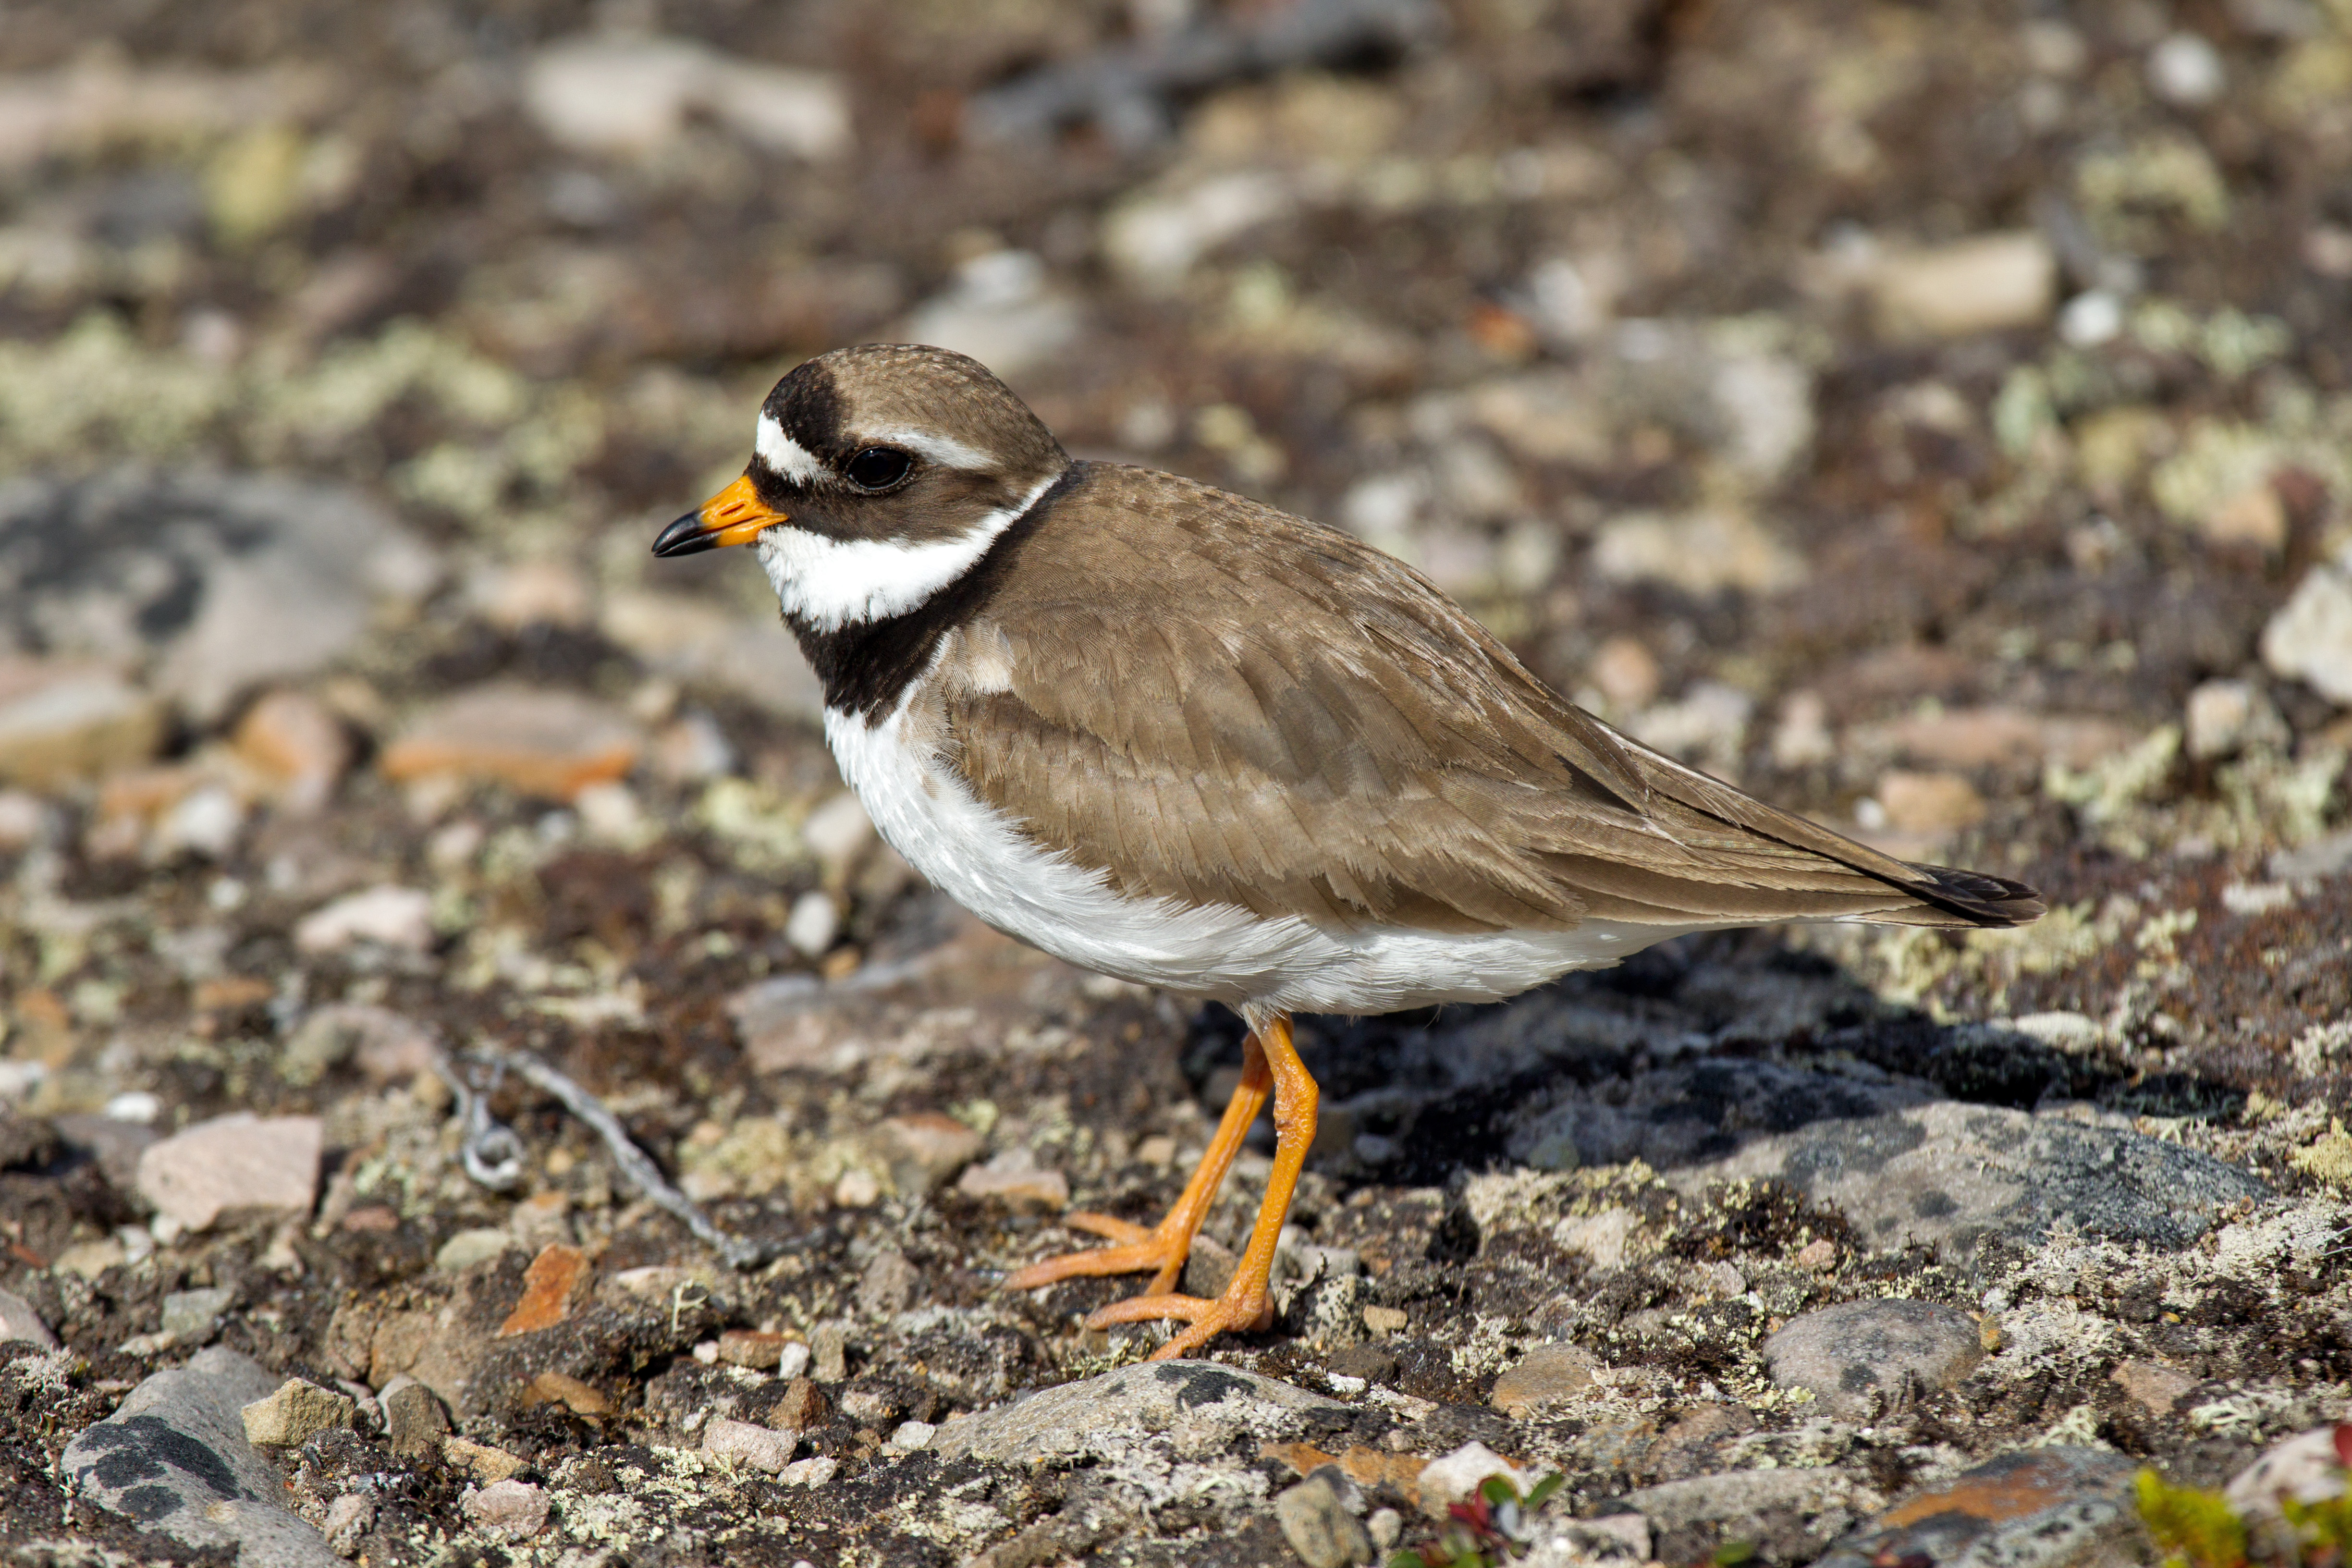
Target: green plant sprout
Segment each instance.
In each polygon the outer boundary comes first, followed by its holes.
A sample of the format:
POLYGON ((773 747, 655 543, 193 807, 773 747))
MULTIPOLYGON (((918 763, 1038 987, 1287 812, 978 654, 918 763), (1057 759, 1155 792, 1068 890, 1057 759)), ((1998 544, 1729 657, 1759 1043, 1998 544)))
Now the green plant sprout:
POLYGON ((2137 1477, 2137 1509, 2168 1568, 2251 1568, 2259 1562, 2265 1568, 2346 1568, 2352 1563, 2352 1423, 2337 1423, 2332 1436, 2347 1492, 2307 1503, 2282 1494, 2278 1504, 2293 1540, 2279 1540, 2275 1549, 2232 1508, 2221 1491, 2171 1484, 2152 1468, 2143 1468, 2137 1477))
POLYGON ((1532 1540, 1532 1513, 1563 1487, 1565 1477, 1551 1473, 1539 1479, 1523 1497, 1507 1476, 1487 1477, 1471 1500, 1449 1505, 1449 1521, 1435 1542, 1415 1550, 1399 1551, 1391 1557, 1388 1568, 1494 1568, 1517 1557, 1532 1540))

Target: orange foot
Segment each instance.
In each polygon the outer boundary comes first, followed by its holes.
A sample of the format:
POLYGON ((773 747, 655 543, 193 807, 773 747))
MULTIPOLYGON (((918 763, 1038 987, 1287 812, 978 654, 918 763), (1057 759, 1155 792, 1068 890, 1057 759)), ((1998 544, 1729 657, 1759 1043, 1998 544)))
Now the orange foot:
POLYGON ((1253 1281, 1239 1270, 1223 1295, 1212 1299, 1173 1293, 1146 1294, 1108 1304, 1085 1319, 1086 1327, 1098 1330, 1117 1324, 1156 1320, 1180 1320, 1191 1325, 1152 1353, 1151 1360, 1168 1360, 1186 1355, 1219 1333, 1231 1330, 1261 1331, 1272 1325, 1273 1309, 1264 1276, 1253 1281))

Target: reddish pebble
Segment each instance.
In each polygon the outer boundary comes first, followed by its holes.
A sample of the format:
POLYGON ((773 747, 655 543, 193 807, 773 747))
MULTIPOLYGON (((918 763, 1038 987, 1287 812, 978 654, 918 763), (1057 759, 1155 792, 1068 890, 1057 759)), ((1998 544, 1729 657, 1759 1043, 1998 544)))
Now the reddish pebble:
POLYGON ((551 1327, 569 1318, 574 1291, 587 1268, 586 1255, 577 1247, 558 1244, 546 1247, 536 1256, 525 1272, 525 1289, 519 1302, 500 1326, 497 1337, 503 1338, 551 1327))
POLYGON ((399 1227, 399 1216, 394 1210, 384 1205, 369 1205, 352 1209, 343 1216, 340 1226, 344 1231, 360 1233, 394 1231, 399 1227))
POLYGON ((780 1363, 785 1345, 793 1342, 793 1337, 783 1333, 740 1330, 730 1330, 721 1334, 717 1342, 718 1359, 731 1365, 761 1370, 773 1369, 780 1363))

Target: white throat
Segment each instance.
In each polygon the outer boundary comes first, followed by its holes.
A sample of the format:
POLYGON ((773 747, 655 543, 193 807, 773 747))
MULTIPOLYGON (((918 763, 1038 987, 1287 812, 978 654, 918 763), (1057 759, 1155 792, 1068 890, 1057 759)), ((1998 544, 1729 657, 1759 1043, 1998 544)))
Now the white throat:
POLYGON ((760 534, 754 547, 787 616, 816 631, 829 632, 907 614, 957 580, 979 562, 1000 537, 1035 504, 1059 475, 1041 479, 1016 504, 984 514, 968 531, 952 539, 921 543, 891 540, 837 540, 783 523, 760 534))

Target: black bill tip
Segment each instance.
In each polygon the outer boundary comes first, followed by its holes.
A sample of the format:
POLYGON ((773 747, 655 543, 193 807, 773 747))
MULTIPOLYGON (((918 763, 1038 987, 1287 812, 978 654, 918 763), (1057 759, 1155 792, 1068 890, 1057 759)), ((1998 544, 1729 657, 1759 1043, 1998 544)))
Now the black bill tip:
POLYGON ((698 510, 682 515, 665 527, 652 545, 652 553, 657 557, 669 558, 701 552, 719 547, 718 531, 709 528, 698 510))

